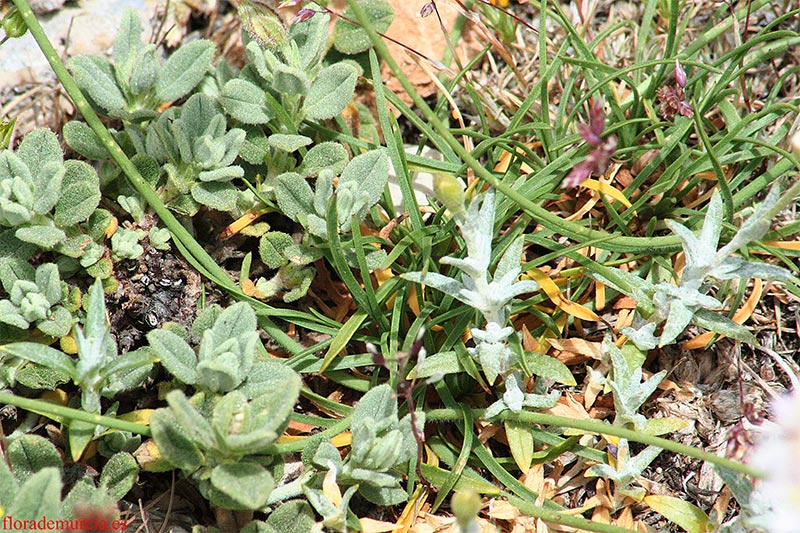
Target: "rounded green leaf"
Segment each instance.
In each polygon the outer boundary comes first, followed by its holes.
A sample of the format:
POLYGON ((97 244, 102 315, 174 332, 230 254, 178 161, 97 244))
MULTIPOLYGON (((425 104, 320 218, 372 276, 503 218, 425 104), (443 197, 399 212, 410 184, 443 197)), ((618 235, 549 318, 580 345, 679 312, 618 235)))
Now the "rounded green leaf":
POLYGON ((107 150, 95 133, 86 123, 73 120, 66 123, 62 129, 62 134, 67 145, 81 155, 88 159, 97 160, 108 159, 109 155, 107 150))
POLYGON ((197 358, 193 350, 181 337, 167 330, 158 329, 148 333, 147 338, 151 349, 160 360, 162 365, 174 376, 183 383, 190 385, 195 384, 197 379, 197 358))
POLYGON ((262 89, 250 82, 242 79, 232 79, 225 84, 220 101, 227 114, 236 120, 244 124, 265 124, 271 120, 272 114, 268 107, 265 93, 262 89))
POLYGON ((315 176, 322 170, 328 168, 336 175, 340 174, 344 169, 348 162, 349 158, 347 151, 341 143, 331 141, 327 141, 315 145, 308 151, 304 158, 299 171, 306 176, 315 176))
POLYGON ((210 67, 214 52, 214 44, 207 40, 197 40, 182 46, 171 55, 159 73, 156 85, 156 92, 159 99, 163 102, 168 102, 176 100, 188 94, 202 79, 210 67))
POLYGON ((65 163, 66 172, 62 184, 61 196, 55 208, 54 219, 59 227, 68 227, 87 220, 99 205, 101 195, 97 173, 91 166, 81 161, 70 160, 65 163))
POLYGON ((259 509, 265 505, 274 486, 274 480, 269 472, 257 463, 245 462, 216 466, 212 471, 210 480, 212 489, 209 495, 210 501, 214 504, 227 509, 236 510, 248 510, 259 509))
POLYGON ((37 472, 23 484, 15 495, 14 503, 5 511, 7 516, 13 516, 15 520, 37 520, 44 517, 57 516, 61 502, 61 472, 57 469, 50 466, 37 472))
POLYGON ((644 502, 657 512, 689 533, 707 533, 713 531, 714 527, 708 516, 702 509, 691 503, 672 496, 658 495, 644 497, 644 502))
POLYGON ((337 63, 324 68, 311 85, 304 103, 304 113, 307 118, 318 120, 330 119, 340 114, 351 100, 357 83, 358 71, 354 66, 346 63, 337 63))
POLYGON ((124 96, 116 81, 111 65, 102 58, 94 56, 74 56, 71 61, 71 66, 75 80, 87 96, 108 115, 114 116, 126 108, 127 104, 124 96))
MULTIPOLYGON (((340 52, 346 54, 355 54, 365 51, 371 47, 372 43, 368 34, 364 28, 349 21, 358 19, 351 9, 347 9, 343 18, 338 19, 334 30, 334 47, 340 52)), ((359 2, 371 26, 376 32, 383 33, 388 29, 395 16, 394 10, 386 0, 363 0, 359 2)))
POLYGON ((133 486, 137 478, 139 469, 136 461, 132 455, 126 452, 118 452, 112 456, 103 468, 100 478, 100 483, 114 500, 120 500, 133 486))
POLYGON ((197 202, 210 208, 220 211, 231 211, 236 208, 236 201, 238 192, 236 188, 228 182, 202 182, 194 185, 191 189, 191 197, 197 202))
POLYGON ((7 458, 11 463, 15 477, 20 483, 24 483, 37 472, 47 467, 54 467, 60 471, 63 467, 63 459, 54 445, 48 440, 40 436, 31 434, 25 434, 16 439, 12 440, 7 449, 7 458))
POLYGON ((157 409, 150 418, 150 426, 154 440, 162 457, 173 465, 186 472, 192 472, 204 463, 204 458, 197 446, 187 437, 185 432, 180 428, 174 415, 167 409, 157 409))

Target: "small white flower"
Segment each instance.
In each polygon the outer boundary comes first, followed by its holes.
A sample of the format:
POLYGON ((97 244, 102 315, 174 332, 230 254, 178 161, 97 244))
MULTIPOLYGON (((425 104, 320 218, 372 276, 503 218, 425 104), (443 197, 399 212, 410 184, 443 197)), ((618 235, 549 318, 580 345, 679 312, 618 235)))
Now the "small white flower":
POLYGON ((778 398, 771 404, 775 422, 766 427, 761 439, 756 448, 751 461, 751 465, 764 472, 765 476, 756 489, 751 502, 754 507, 764 507, 758 514, 749 521, 753 524, 762 527, 769 533, 797 533, 800 522, 800 395, 795 392, 778 398))

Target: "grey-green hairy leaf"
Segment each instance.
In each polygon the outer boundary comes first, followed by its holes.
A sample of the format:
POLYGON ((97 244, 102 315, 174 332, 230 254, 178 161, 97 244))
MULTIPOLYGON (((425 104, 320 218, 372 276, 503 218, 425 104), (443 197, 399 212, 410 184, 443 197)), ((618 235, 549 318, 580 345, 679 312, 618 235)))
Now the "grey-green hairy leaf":
POLYGON ((323 69, 312 83, 305 100, 303 109, 306 117, 310 119, 321 120, 332 118, 340 114, 351 100, 357 83, 358 73, 354 66, 344 63, 336 63, 323 69))

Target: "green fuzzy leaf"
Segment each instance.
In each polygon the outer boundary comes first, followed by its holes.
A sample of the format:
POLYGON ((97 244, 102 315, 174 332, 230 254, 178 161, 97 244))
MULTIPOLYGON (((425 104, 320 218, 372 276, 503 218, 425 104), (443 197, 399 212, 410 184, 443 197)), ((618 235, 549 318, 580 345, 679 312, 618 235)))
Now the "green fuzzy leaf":
POLYGON ((219 211, 230 212, 236 208, 237 190, 233 185, 228 182, 202 182, 194 185, 191 189, 191 197, 198 203, 219 211))
POLYGON ((754 335, 745 327, 731 320, 727 317, 706 309, 700 309, 695 312, 692 322, 706 329, 752 345, 757 345, 758 341, 754 335))
POLYGON ((11 441, 7 449, 7 458, 11 463, 14 474, 19 483, 24 483, 36 473, 47 467, 53 467, 59 471, 63 470, 63 459, 54 445, 48 440, 40 436, 31 434, 26 434, 11 441))
POLYGON ((66 172, 62 184, 61 195, 55 207, 54 220, 61 227, 69 227, 88 219, 98 206, 101 196, 98 177, 96 171, 89 165, 84 162, 70 160, 65 163, 66 172))
POLYGON ((373 388, 365 394, 357 404, 353 412, 353 420, 363 421, 369 418, 379 422, 392 424, 392 421, 397 421, 397 401, 393 390, 387 383, 373 388))
POLYGON ((126 100, 116 81, 111 65, 105 59, 95 56, 81 56, 71 58, 71 66, 75 80, 81 89, 106 114, 110 116, 117 116, 124 111, 127 105, 126 100))
POLYGON ((556 358, 546 355, 533 352, 528 352, 525 356, 528 366, 533 374, 544 378, 553 380, 568 386, 575 386, 576 382, 572 373, 567 366, 556 358))
POLYGON ((234 165, 206 171, 202 171, 198 174, 198 178, 203 182, 209 183, 212 182, 224 183, 244 176, 244 169, 238 165, 234 165))
POLYGON ((310 186, 302 176, 296 173, 291 172, 282 174, 276 177, 274 183, 274 190, 277 202, 281 210, 285 215, 294 220, 302 223, 308 215, 314 212, 313 209, 314 195, 310 186))
POLYGON ((256 330, 257 326, 256 316, 251 306, 244 302, 239 302, 225 309, 216 319, 213 326, 210 331, 213 337, 214 345, 217 346, 229 339, 241 339, 246 335, 250 335, 256 330))
MULTIPOLYGON (((346 54, 356 54, 368 50, 372 45, 369 35, 365 29, 346 20, 356 20, 356 16, 351 9, 347 9, 343 17, 337 20, 334 30, 334 47, 340 52, 346 54)), ((385 33, 394 19, 395 14, 390 4, 385 0, 362 0, 360 3, 369 24, 377 33, 385 33)))
POLYGON ((79 461, 84 452, 94 437, 97 426, 94 424, 78 420, 72 420, 68 422, 67 431, 67 438, 71 460, 75 462, 79 461))
POLYGON ((65 374, 50 368, 32 363, 27 363, 18 369, 15 375, 16 381, 29 388, 36 390, 53 390, 60 385, 70 381, 70 377, 65 374))
POLYGON ((265 93, 262 89, 250 82, 242 79, 232 79, 225 84, 220 101, 227 114, 239 122, 246 124, 265 124, 272 119, 272 113, 267 104, 265 93))
MULTIPOLYGON (((254 364, 245 381, 238 389, 249 398, 257 398, 276 413, 275 418, 285 418, 289 416, 299 395, 302 384, 298 374, 287 366, 277 361, 259 359, 254 364), (274 401, 275 405, 270 405, 270 401, 274 401)), ((283 420, 278 420, 275 426, 276 433, 283 420)))
POLYGON ((66 123, 62 129, 64 140, 69 147, 87 159, 96 160, 106 159, 110 157, 107 150, 95 133, 86 123, 73 120, 66 123))
POLYGON ((327 13, 317 13, 311 18, 301 23, 296 23, 291 26, 290 31, 290 38, 297 45, 300 67, 307 70, 311 67, 319 63, 325 51, 328 41, 330 17, 327 13))
POLYGON ((313 527, 315 522, 313 511, 308 502, 301 500, 293 500, 284 503, 270 514, 267 523, 278 533, 311 533, 313 527))
POLYGON ((651 507, 655 511, 677 525, 688 533, 706 533, 714 530, 714 526, 708 516, 702 509, 691 503, 672 496, 660 495, 653 495, 644 497, 644 503, 651 507))
POLYGON ((137 54, 129 79, 129 88, 131 93, 135 96, 142 95, 150 93, 158 79, 158 73, 160 66, 157 50, 155 44, 149 44, 137 54))
POLYGON ((33 210, 37 213, 43 215, 48 214, 58 202, 62 184, 66 169, 64 163, 47 163, 39 173, 33 176, 34 190, 35 197, 33 203, 33 210))
POLYGON ((212 428, 209 422, 204 415, 198 411, 190 400, 188 400, 182 391, 177 389, 171 391, 166 395, 166 399, 177 422, 187 436, 202 449, 207 450, 211 449, 214 445, 212 428))
POLYGON ((51 309, 51 314, 47 319, 37 322, 37 328, 46 335, 53 337, 62 337, 68 335, 74 323, 74 316, 63 307, 59 306, 51 309))
POLYGON ((225 130, 224 117, 216 118, 221 113, 217 102, 206 94, 198 93, 191 96, 184 104, 181 109, 179 118, 182 128, 189 138, 200 138, 202 135, 207 134, 214 138, 221 136, 225 130))
POLYGON ((258 128, 246 128, 246 136, 239 152, 239 156, 248 163, 255 165, 263 164, 270 153, 270 146, 267 137, 262 129, 258 128))
POLYGON ((11 505, 19 489, 19 484, 10 469, 7 461, 0 461, 0 505, 5 509, 11 505))
POLYGON ((186 433, 179 425, 173 413, 168 409, 157 409, 150 418, 150 426, 154 440, 163 458, 173 465, 185 472, 192 472, 204 463, 204 458, 197 446, 188 437, 186 433))
POLYGON ((279 62, 273 73, 272 90, 278 94, 290 96, 296 95, 303 96, 308 92, 310 86, 310 82, 305 72, 298 68, 289 66, 279 62))
POLYGON ((273 134, 268 138, 268 142, 271 147, 290 153, 294 152, 305 146, 309 145, 313 142, 311 138, 302 135, 280 134, 273 134))
POLYGON ((54 517, 58 515, 61 499, 61 473, 57 468, 48 467, 39 471, 29 478, 19 489, 15 495, 14 503, 5 510, 5 515, 13 516, 15 520, 37 520, 44 517, 54 517))
POLYGON ((126 83, 130 78, 136 58, 143 46, 141 37, 142 31, 140 20, 136 12, 132 9, 126 8, 123 14, 123 19, 117 36, 114 42, 112 56, 115 67, 120 83, 126 83))
POLYGON ((168 102, 176 100, 184 96, 197 86, 211 66, 214 52, 214 44, 207 40, 199 40, 180 46, 169 58, 159 73, 156 85, 156 93, 161 102, 168 102))
POLYGON ((123 498, 130 490, 133 486, 137 478, 139 469, 136 461, 130 453, 120 452, 113 455, 107 462, 102 471, 100 478, 100 486, 104 488, 115 501, 123 498))
POLYGON ((62 373, 72 377, 75 375, 75 362, 68 356, 60 351, 45 345, 31 342, 19 342, 3 345, 0 349, 0 353, 4 351, 14 356, 39 364, 52 368, 62 373))
POLYGON ((209 494, 211 503, 227 509, 238 510, 246 510, 259 509, 265 505, 275 483, 270 473, 257 463, 247 462, 241 462, 236 464, 218 465, 212 470, 210 479, 213 490, 209 494))
POLYGON ((409 375, 409 378, 428 378, 437 375, 446 375, 464 372, 465 370, 460 361, 456 352, 451 351, 440 352, 427 356, 422 363, 416 366, 409 375))
POLYGON ((305 99, 303 110, 307 118, 318 120, 330 119, 340 114, 351 100, 355 89, 358 77, 358 71, 351 65, 344 63, 337 63, 327 67, 322 70, 312 84, 305 99))
MULTIPOLYGON (((56 136, 52 131, 42 128, 38 128, 27 134, 23 139, 15 153, 26 165, 30 171, 32 178, 36 181, 38 175, 44 172, 46 167, 53 165, 60 166, 63 162, 63 157, 60 144, 56 136)), ((39 183, 37 188, 43 188, 46 184, 39 183)))
POLYGON ((405 490, 400 487, 399 484, 394 487, 381 487, 367 484, 361 485, 358 492, 368 501, 376 505, 383 506, 394 506, 407 500, 408 496, 405 490))
POLYGON ((299 171, 306 176, 316 176, 323 169, 331 169, 334 174, 338 175, 343 171, 349 160, 348 152, 341 143, 330 141, 317 144, 310 149, 305 156, 301 165, 299 171))
POLYGON ((339 182, 339 188, 350 182, 358 184, 358 190, 366 196, 369 207, 374 205, 380 198, 388 182, 389 164, 389 157, 384 149, 370 151, 355 157, 349 163, 342 173, 339 182))
POLYGON ((262 261, 271 269, 277 269, 287 263, 287 259, 283 252, 290 246, 294 245, 294 241, 288 234, 281 232, 268 232, 261 237, 259 244, 259 254, 262 261))
POLYGON ((180 337, 169 331, 160 329, 151 331, 146 335, 151 349, 160 360, 162 365, 174 376, 183 383, 191 386, 197 382, 197 358, 191 347, 180 337))

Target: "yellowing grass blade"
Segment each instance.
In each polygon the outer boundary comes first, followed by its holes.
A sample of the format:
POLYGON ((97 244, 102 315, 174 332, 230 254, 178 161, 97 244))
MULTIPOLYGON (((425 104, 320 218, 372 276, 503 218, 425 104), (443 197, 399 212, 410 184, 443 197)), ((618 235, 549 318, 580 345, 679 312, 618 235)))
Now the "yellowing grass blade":
POLYGON ((628 209, 632 206, 631 202, 627 199, 623 193, 608 183, 599 181, 594 179, 587 179, 579 185, 592 190, 594 190, 618 201, 628 209))
POLYGON ((543 290, 551 301, 559 308, 565 312, 580 319, 590 321, 599 321, 600 319, 594 312, 587 308, 569 300, 563 295, 554 281, 543 272, 535 268, 531 268, 527 273, 532 279, 539 283, 543 290))

